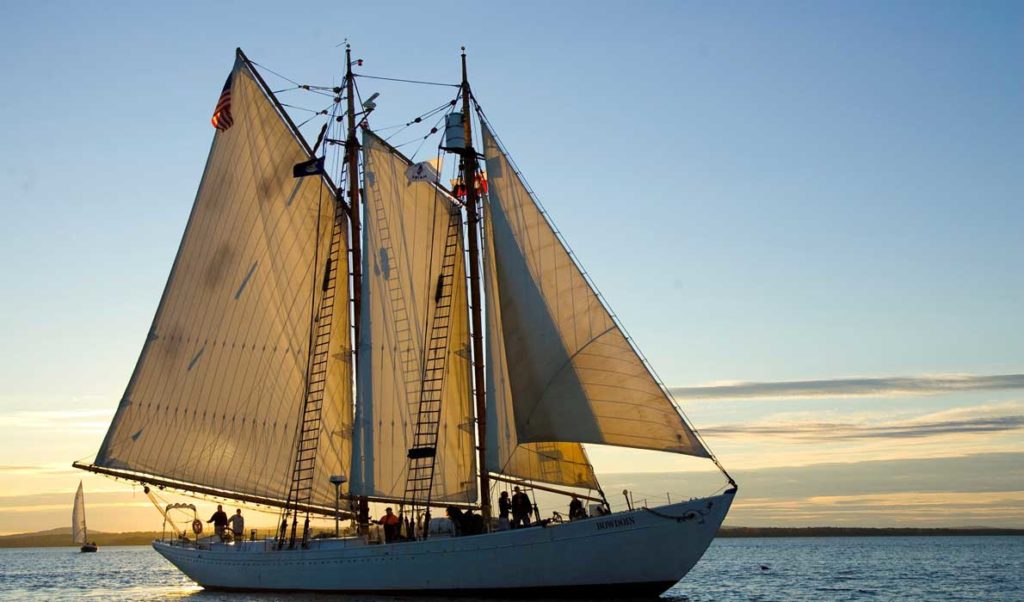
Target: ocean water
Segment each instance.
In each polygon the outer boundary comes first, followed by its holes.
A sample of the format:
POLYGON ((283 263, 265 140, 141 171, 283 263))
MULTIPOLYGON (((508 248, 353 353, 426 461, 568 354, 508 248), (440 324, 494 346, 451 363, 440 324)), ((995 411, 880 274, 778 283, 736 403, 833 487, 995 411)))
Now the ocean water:
MULTIPOLYGON (((663 596, 664 600, 700 602, 726 600, 790 601, 795 600, 989 600, 1024 601, 1024 537, 879 537, 875 538, 741 538, 716 540, 696 568, 663 596)), ((198 588, 147 546, 102 548, 98 554, 81 554, 74 548, 0 549, 0 600, 192 600, 199 602, 342 600, 353 602, 381 602, 398 598, 305 594, 267 595, 211 593, 198 588)))

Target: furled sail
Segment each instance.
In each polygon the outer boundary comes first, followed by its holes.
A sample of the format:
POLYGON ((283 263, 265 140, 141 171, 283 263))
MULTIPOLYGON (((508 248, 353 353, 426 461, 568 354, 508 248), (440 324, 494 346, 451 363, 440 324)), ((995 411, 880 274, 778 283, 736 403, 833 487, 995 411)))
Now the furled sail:
MULTIPOLYGON (((505 351, 495 269, 491 227, 484 226, 484 276, 486 297, 489 301, 486 305, 486 343, 487 439, 487 459, 489 471, 533 481, 599 490, 597 479, 581 444, 576 442, 519 443, 516 433, 514 412, 505 351)), ((489 207, 485 207, 485 225, 490 223, 489 207)))
POLYGON ((81 480, 75 496, 72 517, 72 529, 73 543, 80 545, 85 544, 87 536, 86 525, 84 499, 84 492, 81 480))
POLYGON ((583 442, 666 451, 704 457, 710 456, 643 362, 582 274, 486 125, 482 129, 489 187, 489 226, 508 385, 515 422, 517 442, 583 442))
MULTIPOLYGON (((406 489, 408 451, 412 446, 424 371, 424 354, 430 335, 434 304, 438 302, 438 285, 453 207, 448 198, 431 183, 406 176, 409 161, 375 135, 367 131, 363 139, 365 204, 362 306, 357 384, 357 411, 354 435, 351 493, 401 500, 406 489)), ((432 498, 436 502, 473 502, 476 498, 473 410, 470 389, 468 302, 460 221, 455 241, 459 259, 454 266, 446 361, 432 498)))
MULTIPOLYGON (((231 127, 218 128, 181 246, 138 363, 95 462, 97 466, 140 473, 229 492, 279 501, 288 497, 305 388, 312 306, 319 306, 329 249, 334 236, 344 258, 347 248, 344 215, 336 215, 333 186, 321 177, 292 178, 293 165, 310 159, 304 143, 277 109, 255 74, 240 56, 229 79, 231 127)), ((333 508, 335 491, 327 476, 349 472, 352 412, 351 357, 347 279, 339 277, 336 286, 326 389, 312 504, 333 508)))

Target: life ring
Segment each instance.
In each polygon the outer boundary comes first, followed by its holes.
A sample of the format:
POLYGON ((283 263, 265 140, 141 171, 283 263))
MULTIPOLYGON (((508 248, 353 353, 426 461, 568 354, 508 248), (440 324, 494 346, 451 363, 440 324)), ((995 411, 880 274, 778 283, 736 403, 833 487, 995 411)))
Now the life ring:
POLYGON ((192 523, 192 529, 194 533, 198 535, 202 533, 203 529, 203 523, 199 519, 195 519, 192 523))

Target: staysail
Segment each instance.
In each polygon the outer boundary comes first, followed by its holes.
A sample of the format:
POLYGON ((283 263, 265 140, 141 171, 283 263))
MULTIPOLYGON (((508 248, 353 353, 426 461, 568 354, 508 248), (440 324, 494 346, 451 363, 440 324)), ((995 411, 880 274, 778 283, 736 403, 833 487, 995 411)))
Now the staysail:
MULTIPOLYGON (((413 437, 424 370, 424 352, 429 335, 429 322, 436 296, 453 205, 432 183, 407 177, 408 160, 369 131, 363 137, 365 208, 362 303, 357 384, 357 411, 354 435, 351 493, 400 500, 405 492, 409 449, 414 445, 413 437)), ((461 231, 459 225, 458 258, 452 280, 451 317, 448 324, 448 345, 432 496, 436 502, 472 502, 476 500, 473 411, 470 392, 469 331, 467 293, 461 231)))
MULTIPOLYGON (((335 191, 329 181, 320 177, 293 178, 293 165, 310 159, 306 145, 276 107, 269 92, 240 53, 228 84, 229 120, 215 123, 218 128, 185 234, 138 363, 94 464, 100 467, 165 478, 180 482, 278 501, 288 497, 306 377, 312 307, 318 306, 332 236, 340 236, 342 257, 346 252, 345 227, 334 228, 336 216, 335 191)), ((312 504, 334 506, 335 491, 327 475, 348 473, 352 408, 350 324, 347 279, 338 277, 327 379, 312 504)))
POLYGON ((517 442, 582 442, 665 451, 703 457, 710 456, 599 299, 545 217, 486 125, 482 126, 489 188, 489 233, 496 295, 488 303, 497 305, 510 396, 497 395, 498 404, 512 405, 512 411, 497 409, 498 414, 513 417, 517 442))
POLYGON ((72 517, 72 535, 74 544, 81 545, 86 543, 87 535, 84 500, 84 492, 81 480, 75 496, 72 517))
MULTIPOLYGON (((581 444, 577 442, 520 443, 517 438, 500 310, 494 261, 493 244, 490 226, 484 226, 484 282, 486 297, 489 301, 486 305, 486 357, 487 425, 487 458, 489 471, 521 479, 582 488, 599 489, 597 479, 581 444)), ((485 206, 485 225, 491 222, 489 207, 485 206)))

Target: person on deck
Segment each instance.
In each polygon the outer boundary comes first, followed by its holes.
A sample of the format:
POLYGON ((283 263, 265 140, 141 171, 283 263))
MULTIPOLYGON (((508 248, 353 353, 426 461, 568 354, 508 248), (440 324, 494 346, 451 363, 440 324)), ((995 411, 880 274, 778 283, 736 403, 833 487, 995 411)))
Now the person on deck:
POLYGON ((385 543, 391 543, 398 540, 399 532, 400 520, 398 516, 393 513, 393 509, 390 507, 386 507, 386 514, 377 522, 383 526, 385 539, 385 543))
POLYGON ((241 513, 241 509, 237 509, 236 514, 230 517, 229 521, 234 541, 239 544, 244 540, 244 519, 241 513))
POLYGON ((520 490, 519 486, 515 486, 510 506, 512 517, 512 528, 526 527, 530 527, 530 514, 532 514, 532 505, 528 495, 520 490))
POLYGON ((218 505, 216 511, 206 523, 214 523, 215 533, 219 538, 223 539, 223 534, 228 523, 228 518, 221 505, 218 505))
POLYGON ((583 519, 587 518, 587 514, 584 509, 582 501, 573 493, 569 506, 569 517, 571 521, 574 520, 583 519))
POLYGON ((511 509, 511 503, 507 491, 502 491, 499 497, 498 503, 499 509, 498 530, 508 530, 510 527, 509 517, 511 509))
POLYGON ((463 512, 458 507, 452 506, 446 507, 446 515, 452 524, 452 535, 458 536, 463 534, 461 531, 462 526, 463 512))

